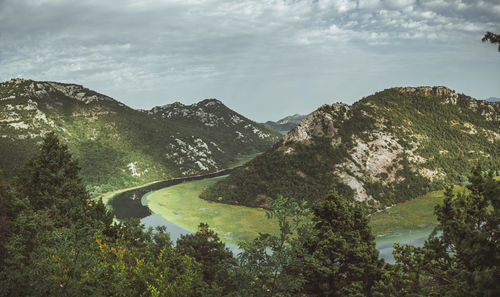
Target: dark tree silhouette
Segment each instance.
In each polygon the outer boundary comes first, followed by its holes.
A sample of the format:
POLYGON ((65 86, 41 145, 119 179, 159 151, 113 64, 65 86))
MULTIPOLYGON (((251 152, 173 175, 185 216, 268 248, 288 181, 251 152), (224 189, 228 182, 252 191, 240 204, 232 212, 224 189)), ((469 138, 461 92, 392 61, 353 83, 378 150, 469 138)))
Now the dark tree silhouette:
POLYGON ((490 43, 495 44, 495 43, 499 44, 498 50, 500 53, 500 34, 495 34, 491 32, 487 32, 482 39, 482 42, 486 42, 489 41, 490 43))

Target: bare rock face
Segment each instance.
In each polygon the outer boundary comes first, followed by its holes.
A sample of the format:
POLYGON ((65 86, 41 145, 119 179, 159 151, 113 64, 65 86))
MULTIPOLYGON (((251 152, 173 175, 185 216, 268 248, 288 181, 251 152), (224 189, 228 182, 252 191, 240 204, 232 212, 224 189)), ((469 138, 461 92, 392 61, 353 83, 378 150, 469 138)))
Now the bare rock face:
POLYGON ((339 124, 350 117, 349 110, 350 112, 350 107, 344 103, 335 103, 331 105, 324 105, 314 112, 301 121, 302 122, 285 136, 283 142, 286 144, 296 142, 308 143, 315 137, 328 137, 335 138, 336 132, 337 134, 339 124))
POLYGON ((453 96, 455 93, 456 95, 455 91, 443 86, 437 86, 433 87, 427 86, 423 86, 419 87, 399 87, 393 88, 403 93, 413 93, 417 92, 421 93, 426 96, 432 95, 437 96, 453 96))
POLYGON ((75 99, 86 104, 98 101, 110 101, 118 103, 117 101, 107 96, 100 94, 76 84, 69 84, 54 82, 40 82, 16 78, 9 81, 8 83, 12 83, 23 88, 19 92, 18 90, 17 95, 29 98, 40 98, 38 99, 53 97, 54 94, 59 93, 70 98, 75 99))

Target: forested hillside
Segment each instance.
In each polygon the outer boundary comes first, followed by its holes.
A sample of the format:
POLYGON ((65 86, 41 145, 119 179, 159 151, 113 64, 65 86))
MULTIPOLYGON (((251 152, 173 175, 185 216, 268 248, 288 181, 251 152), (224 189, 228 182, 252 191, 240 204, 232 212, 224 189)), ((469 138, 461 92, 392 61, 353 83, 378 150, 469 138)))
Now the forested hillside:
POLYGON ((42 137, 52 131, 67 143, 79 161, 84 182, 90 189, 93 196, 110 190, 172 177, 215 171, 225 168, 239 156, 262 151, 269 147, 281 137, 278 133, 247 119, 226 107, 218 100, 206 100, 183 109, 193 113, 189 120, 183 117, 162 117, 160 111, 167 107, 158 107, 149 112, 135 110, 109 97, 78 85, 53 82, 39 82, 28 80, 14 79, 0 84, 0 167, 8 176, 12 176, 20 167, 39 147, 42 137), (205 119, 220 119, 222 113, 225 117, 223 121, 213 124, 205 119))
POLYGON ((215 201, 259 207, 268 207, 270 198, 279 195, 304 199, 311 203, 324 197, 333 186, 344 195, 378 208, 409 199, 449 183, 468 183, 466 175, 474 164, 481 164, 486 168, 496 169, 500 161, 500 106, 496 103, 477 100, 444 87, 390 88, 362 99, 351 106, 340 103, 323 106, 311 114, 271 149, 235 172, 231 176, 208 189, 202 194, 202 198, 215 201))
POLYGON ((7 183, 0 177, 0 296, 183 296, 254 296, 258 297, 287 296, 497 296, 500 291, 498 276, 500 264, 500 239, 498 235, 500 182, 494 180, 492 172, 485 174, 481 167, 474 168, 469 187, 470 194, 454 196, 450 187, 442 206, 435 208, 441 235, 431 234, 423 247, 395 245, 395 265, 388 264, 379 258, 364 205, 353 203, 332 189, 324 200, 309 207, 291 198, 278 197, 271 201, 268 217, 278 221, 280 234, 261 234, 257 239, 239 244, 242 251, 237 257, 230 252, 209 225, 201 223, 196 233, 181 236, 174 245, 164 227, 146 230, 137 220, 114 224, 113 216, 100 201, 90 199, 79 177, 78 166, 65 144, 49 133, 44 139, 40 150, 24 166, 13 182, 7 183))

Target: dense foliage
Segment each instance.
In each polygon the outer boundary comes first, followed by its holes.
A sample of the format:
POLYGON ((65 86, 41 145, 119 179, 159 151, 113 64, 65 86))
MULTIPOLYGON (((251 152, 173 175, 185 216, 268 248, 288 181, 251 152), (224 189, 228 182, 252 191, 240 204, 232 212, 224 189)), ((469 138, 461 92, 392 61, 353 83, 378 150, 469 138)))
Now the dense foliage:
POLYGON ((352 190, 339 182, 332 172, 335 164, 345 156, 345 152, 329 146, 327 139, 318 139, 312 146, 296 145, 296 155, 283 155, 281 151, 273 149, 257 157, 244 169, 235 171, 227 178, 228 182, 220 182, 204 191, 200 197, 209 200, 226 203, 253 206, 269 207, 269 197, 275 197, 281 195, 307 201, 313 203, 319 197, 325 197, 334 184, 343 191, 346 196, 352 198, 352 190))
POLYGON ((434 233, 430 235, 423 247, 419 248, 409 245, 395 245, 396 250, 394 254, 397 262, 388 272, 386 281, 381 292, 386 296, 498 296, 500 292, 500 285, 498 278, 500 271, 500 182, 494 180, 492 172, 485 176, 479 166, 474 170, 469 188, 470 194, 453 195, 450 187, 447 191, 444 204, 436 206, 436 214, 438 218, 439 224, 434 233))
POLYGON ((498 280, 500 265, 500 182, 494 180, 492 174, 487 175, 478 167, 470 179, 470 194, 454 196, 450 190, 443 205, 436 208, 439 221, 438 233, 432 234, 422 248, 396 245, 394 266, 379 259, 364 207, 332 190, 323 201, 307 208, 307 203, 279 196, 270 201, 268 217, 278 222, 281 231, 278 235, 262 234, 252 242, 241 243, 241 253, 235 258, 208 225, 200 223, 198 232, 181 237, 174 248, 165 227, 147 230, 136 220, 113 224, 113 218, 100 201, 91 200, 78 176, 79 166, 53 133, 44 138, 40 151, 25 166, 14 182, 7 183, 0 178, 0 296, 378 296, 498 296, 500 292, 498 280))
POLYGON ((112 224, 113 216, 107 212, 102 202, 91 201, 78 175, 78 167, 66 148, 52 133, 45 138, 40 152, 27 163, 9 191, 2 187, 2 211, 7 213, 8 224, 2 224, 1 234, 2 244, 2 260, 0 274, 0 296, 184 296, 193 295, 198 288, 203 286, 199 265, 194 260, 175 251, 164 229, 144 231, 137 221, 118 225, 112 224))
POLYGON ((313 207, 314 236, 309 236, 308 240, 302 241, 308 255, 311 255, 311 260, 306 264, 304 269, 307 281, 304 290, 314 296, 372 296, 375 283, 381 278, 383 261, 378 258, 378 251, 375 246, 375 239, 368 224, 368 219, 365 214, 365 210, 359 204, 355 205, 333 191, 326 199, 313 207))
POLYGON ((398 88, 388 89, 365 98, 349 107, 323 106, 315 112, 308 123, 302 122, 301 133, 293 131, 271 149, 253 160, 224 180, 207 189, 201 197, 208 200, 251 206, 268 207, 268 198, 281 195, 303 199, 311 203, 324 199, 331 188, 337 188, 342 195, 350 198, 355 191, 365 191, 374 207, 383 207, 413 198, 435 189, 439 189, 450 183, 468 184, 466 172, 470 172, 473 164, 481 164, 483 168, 496 170, 500 161, 500 139, 498 133, 500 122, 500 105, 474 99, 443 87, 423 88, 398 88), (306 133, 312 137, 296 141, 306 133), (391 155, 389 162, 383 159, 391 155))
POLYGON ((176 250, 181 254, 194 258, 197 262, 201 264, 201 269, 203 277, 203 281, 207 283, 208 287, 206 292, 210 295, 224 295, 228 293, 228 289, 232 289, 229 282, 228 284, 229 270, 237 264, 232 252, 220 240, 217 234, 212 230, 210 230, 208 225, 204 223, 200 223, 198 230, 195 234, 182 235, 176 242, 176 250))

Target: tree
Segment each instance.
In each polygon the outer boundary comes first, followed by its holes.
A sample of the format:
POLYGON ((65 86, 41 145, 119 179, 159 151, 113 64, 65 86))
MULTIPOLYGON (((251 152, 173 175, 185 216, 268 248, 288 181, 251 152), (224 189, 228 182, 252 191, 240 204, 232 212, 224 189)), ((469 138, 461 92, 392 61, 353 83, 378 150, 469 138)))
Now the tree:
POLYGON ((402 246, 396 246, 395 254, 396 266, 403 274, 396 275, 400 282, 393 287, 396 296, 404 296, 409 293, 420 296, 500 296, 500 285, 498 278, 500 271, 500 182, 494 180, 492 171, 485 176, 480 167, 476 167, 469 179, 471 183, 468 187, 471 193, 454 195, 450 187, 445 191, 446 197, 442 205, 438 205, 435 211, 439 223, 435 230, 429 237, 422 248, 416 248, 410 245, 402 246))
POLYGON ((3 179, 2 173, 0 170, 0 266, 2 265, 4 260, 6 256, 6 251, 5 247, 9 233, 10 228, 11 220, 8 208, 12 197, 8 191, 6 183, 3 179))
POLYGON ((311 258, 307 261, 305 266, 306 280, 305 291, 314 296, 372 296, 372 289, 381 276, 383 261, 378 258, 378 251, 375 246, 374 236, 372 235, 364 209, 362 205, 347 201, 343 196, 338 195, 336 191, 332 190, 326 199, 313 207, 314 233, 301 241, 311 258))
POLYGON ((44 138, 40 152, 28 161, 17 178, 17 189, 19 197, 27 197, 34 210, 39 210, 51 208, 55 212, 57 217, 63 219, 67 220, 71 217, 85 218, 85 215, 79 205, 85 205, 89 199, 89 197, 81 180, 78 175, 79 169, 76 160, 73 159, 66 145, 61 143, 54 133, 50 133, 44 138), (74 213, 79 210, 81 213, 74 213))
POLYGON ((235 288, 240 296, 290 296, 301 292, 305 281, 303 275, 303 261, 306 256, 299 238, 299 234, 310 234, 310 210, 306 208, 305 202, 298 203, 295 199, 279 196, 271 200, 271 208, 266 212, 268 219, 278 223, 280 231, 279 235, 261 234, 254 240, 250 242, 242 242, 239 247, 243 250, 238 257, 239 268, 235 271, 235 288))
MULTIPOLYGON (((219 238, 217 234, 209 228, 208 224, 200 223, 198 227, 198 231, 194 234, 183 235, 176 241, 176 250, 181 254, 194 258, 197 262, 201 264, 201 268, 203 273, 203 280, 214 290, 218 290, 225 283, 228 278, 229 270, 237 263, 232 253, 219 238)), ((214 291, 212 295, 216 294, 214 291)))
POLYGON ((165 228, 158 228, 154 233, 152 229, 145 230, 137 219, 123 224, 112 224, 112 216, 105 208, 101 201, 91 201, 78 175, 78 165, 66 148, 53 134, 49 134, 44 140, 41 151, 30 160, 17 178, 12 196, 0 186, 0 207, 6 200, 8 217, 7 232, 1 232, 3 258, 0 262, 0 296, 198 296, 198 289, 204 286, 199 264, 191 258, 175 251, 165 228))
POLYGON ((63 293, 71 283, 69 279, 76 280, 78 272, 86 269, 91 264, 81 265, 88 256, 88 246, 94 232, 110 232, 113 215, 107 212, 102 202, 91 201, 78 175, 79 167, 64 144, 60 142, 54 134, 50 133, 44 139, 40 152, 27 162, 13 184, 13 196, 8 200, 9 230, 4 247, 6 253, 0 274, 0 281, 4 290, 0 295, 50 295, 63 293), (64 272, 65 282, 56 277, 59 272, 64 272), (66 263, 65 269, 61 269, 59 263, 66 263))
POLYGON ((487 32, 482 39, 482 42, 486 42, 488 41, 493 44, 497 43, 499 44, 498 51, 500 51, 500 34, 495 34, 491 32, 487 32))
POLYGON ((494 296, 500 294, 500 285, 498 278, 500 271, 500 183, 494 180, 492 172, 484 177, 480 167, 476 167, 470 180, 471 184, 469 188, 470 194, 460 194, 455 197, 449 189, 446 193, 446 198, 442 206, 436 206, 436 213, 439 222, 438 229, 443 233, 439 236, 435 234, 428 239, 425 245, 426 263, 439 263, 446 264, 437 266, 440 271, 436 271, 435 267, 425 267, 436 282, 441 294, 451 296, 494 296))

